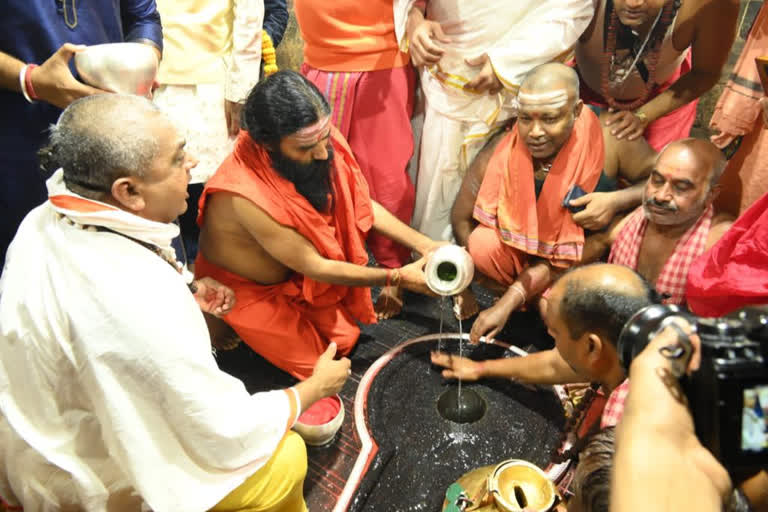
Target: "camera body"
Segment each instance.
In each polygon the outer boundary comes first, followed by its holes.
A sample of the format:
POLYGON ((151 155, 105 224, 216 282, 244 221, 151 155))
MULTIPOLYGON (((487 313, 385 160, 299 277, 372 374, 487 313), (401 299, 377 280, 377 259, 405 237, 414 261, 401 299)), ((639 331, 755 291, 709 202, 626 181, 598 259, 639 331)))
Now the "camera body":
MULTIPOLYGON (((678 306, 655 304, 647 307, 635 314, 624 327, 617 343, 617 348, 622 366, 628 371, 631 362, 668 323, 669 316, 680 316, 686 319, 695 329, 701 340, 702 363, 699 370, 688 377, 684 376, 680 378, 682 388, 687 396, 697 435, 701 443, 712 452, 735 479, 751 475, 768 465, 768 314, 756 309, 745 309, 723 318, 699 318, 678 306)), ((682 362, 687 367, 690 349, 682 362)))

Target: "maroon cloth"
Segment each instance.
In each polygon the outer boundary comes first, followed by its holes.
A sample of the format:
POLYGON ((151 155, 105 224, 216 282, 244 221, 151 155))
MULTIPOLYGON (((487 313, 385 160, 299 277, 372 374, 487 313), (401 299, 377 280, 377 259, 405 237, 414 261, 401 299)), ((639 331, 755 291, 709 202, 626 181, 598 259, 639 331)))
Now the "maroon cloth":
POLYGON ((686 297, 691 310, 699 316, 720 316, 747 305, 768 303, 768 192, 742 214, 733 225, 717 243, 694 262, 689 271, 686 297))

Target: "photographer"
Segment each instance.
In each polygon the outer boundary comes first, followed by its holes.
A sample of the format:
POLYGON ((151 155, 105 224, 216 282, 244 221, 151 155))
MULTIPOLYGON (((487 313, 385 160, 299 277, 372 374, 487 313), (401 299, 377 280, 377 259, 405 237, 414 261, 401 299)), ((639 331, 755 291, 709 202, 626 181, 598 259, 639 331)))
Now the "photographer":
MULTIPOLYGON (((680 347, 677 330, 669 326, 651 341, 647 348, 634 359, 630 368, 630 390, 625 406, 624 415, 617 429, 617 446, 610 508, 614 512, 653 511, 657 512, 690 510, 701 511, 719 511, 723 500, 730 492, 731 482, 727 472, 707 449, 697 439, 685 396, 672 372, 672 362, 662 353, 680 347)), ((689 338, 693 346, 693 353, 687 369, 689 373, 698 369, 701 359, 698 335, 691 334, 689 338)), ((691 327, 682 318, 678 323, 687 333, 691 333, 691 327)))

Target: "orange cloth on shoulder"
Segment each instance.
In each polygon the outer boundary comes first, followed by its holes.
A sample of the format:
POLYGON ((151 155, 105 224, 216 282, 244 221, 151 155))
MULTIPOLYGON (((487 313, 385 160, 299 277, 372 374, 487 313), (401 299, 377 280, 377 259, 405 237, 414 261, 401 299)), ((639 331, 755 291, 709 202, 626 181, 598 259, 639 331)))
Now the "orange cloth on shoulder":
POLYGON ((518 275, 527 264, 529 256, 549 260, 553 266, 567 267, 581 260, 584 243, 584 230, 573 221, 572 214, 561 204, 571 185, 577 184, 587 192, 594 191, 604 165, 604 150, 601 127, 594 113, 586 106, 575 121, 571 135, 556 156, 537 200, 535 195, 533 159, 516 126, 500 143, 490 160, 475 203, 474 217, 481 224, 470 237, 468 245, 474 261, 483 273, 503 284, 515 277, 510 271, 518 275), (482 226, 493 229, 497 240, 489 240, 487 231, 482 226), (492 241, 493 251, 486 250, 492 241))
MULTIPOLYGON (((272 285, 263 285, 253 282, 210 263, 200 253, 196 261, 197 277, 209 276, 234 289, 237 304, 224 319, 248 345, 275 365, 300 378, 310 376, 315 362, 331 341, 337 342, 339 353, 347 354, 357 341, 359 330, 356 322, 371 323, 376 321, 370 290, 366 287, 350 287, 320 282, 295 273, 287 281, 272 285)), ((312 243, 322 256, 329 259, 363 265, 369 261, 364 241, 373 224, 373 209, 367 185, 346 142, 336 129, 331 128, 331 141, 335 154, 332 174, 333 210, 330 215, 320 213, 295 189, 294 185, 275 171, 267 152, 255 143, 244 130, 240 133, 234 150, 206 185, 200 201, 198 223, 202 225, 206 203, 211 194, 227 192, 239 195, 252 202, 271 216, 276 222, 294 229, 312 243)))

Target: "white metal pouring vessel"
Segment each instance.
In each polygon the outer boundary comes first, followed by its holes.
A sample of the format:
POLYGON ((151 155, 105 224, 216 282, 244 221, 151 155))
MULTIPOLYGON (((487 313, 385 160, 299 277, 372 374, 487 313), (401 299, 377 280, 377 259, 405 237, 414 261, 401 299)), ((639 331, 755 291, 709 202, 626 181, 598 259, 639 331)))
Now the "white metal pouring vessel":
POLYGON ((158 70, 158 60, 154 48, 145 44, 129 42, 117 43, 102 44, 89 46, 84 50, 75 54, 75 66, 82 80, 93 87, 117 93, 134 94, 146 97, 150 96, 152 85, 158 70))

